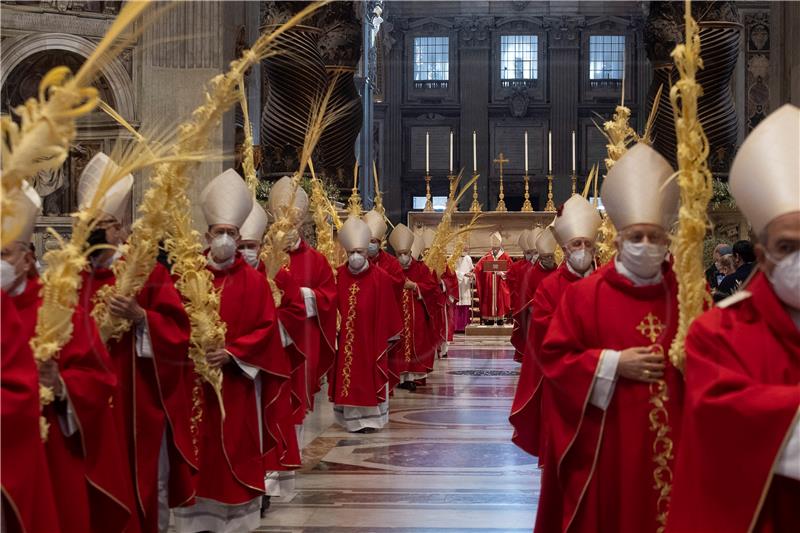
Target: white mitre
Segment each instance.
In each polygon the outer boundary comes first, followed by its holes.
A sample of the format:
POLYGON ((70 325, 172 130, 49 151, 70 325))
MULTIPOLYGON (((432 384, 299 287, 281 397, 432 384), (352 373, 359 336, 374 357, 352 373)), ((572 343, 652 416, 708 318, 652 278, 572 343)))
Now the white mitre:
POLYGON ((369 227, 371 232, 372 239, 382 240, 384 237, 388 228, 383 215, 373 209, 369 211, 364 215, 363 219, 369 227))
POLYGON ((536 246, 536 242, 541 233, 542 233, 543 229, 542 227, 536 226, 529 231, 527 243, 528 245, 528 249, 538 253, 538 250, 536 246))
POLYGON ((490 243, 491 247, 498 247, 502 246, 502 240, 503 242, 502 235, 498 232, 496 231, 490 235, 490 243))
POLYGON ((524 252, 530 250, 529 245, 529 240, 531 229, 523 229, 520 233, 518 239, 518 245, 520 249, 524 252))
POLYGON ((587 199, 580 195, 574 194, 564 203, 552 226, 552 230, 559 244, 564 246, 570 241, 577 238, 584 238, 594 241, 602 221, 598 211, 587 199))
MULTIPOLYGON (((79 178, 77 193, 78 204, 80 209, 86 209, 93 200, 104 176, 108 176, 119 171, 119 166, 103 152, 97 152, 87 164, 79 178)), ((100 211, 114 218, 119 222, 126 221, 134 179, 132 175, 128 174, 117 181, 107 190, 98 204, 100 211)))
POLYGON ((388 241, 396 253, 400 251, 410 251, 415 239, 414 234, 411 229, 401 223, 395 226, 389 237, 388 241))
POLYGON ((640 142, 627 151, 614 165, 608 173, 602 185, 601 198, 608 215, 616 228, 622 230, 634 224, 653 224, 669 231, 677 215, 679 200, 679 187, 672 168, 667 160, 654 149, 640 142))
POLYGON ((420 259, 425 248, 424 239, 422 232, 414 234, 414 240, 411 246, 411 256, 415 259, 420 259))
POLYGON ((299 211, 299 217, 301 220, 305 218, 307 214, 309 206, 309 201, 307 193, 299 185, 295 186, 292 178, 288 176, 284 176, 272 184, 269 196, 268 205, 270 213, 274 216, 279 215, 282 207, 289 205, 293 197, 293 204, 299 211))
POLYGON ((250 213, 240 228, 240 239, 243 241, 256 241, 261 242, 268 223, 267 213, 257 201, 253 201, 253 205, 250 213))
POLYGON ((252 210, 253 203, 252 194, 241 176, 234 169, 229 169, 213 179, 202 191, 200 197, 201 206, 208 226, 220 224, 231 225, 240 229, 252 210))
POLYGON ((436 236, 436 232, 429 228, 425 228, 422 234, 423 249, 429 249, 432 245, 434 241, 436 236))
POLYGON ((26 244, 30 243, 35 227, 36 219, 40 212, 42 204, 41 199, 36 191, 27 181, 23 181, 20 188, 10 193, 9 198, 13 204, 14 213, 4 212, 2 228, 4 236, 13 230, 17 235, 14 240, 26 244))
POLYGON ((348 252, 357 249, 366 250, 368 246, 371 236, 370 228, 365 222, 358 218, 354 217, 349 217, 338 231, 338 239, 343 248, 348 252))
POLYGON ((554 236, 550 227, 548 227, 543 229, 537 238, 536 243, 536 248, 539 255, 548 255, 554 253, 558 244, 554 236))
POLYGON ((758 126, 749 134, 740 148, 732 164, 729 179, 729 187, 738 207, 749 221, 754 231, 758 235, 777 217, 790 213, 800 211, 800 108, 787 103, 760 122, 758 126))

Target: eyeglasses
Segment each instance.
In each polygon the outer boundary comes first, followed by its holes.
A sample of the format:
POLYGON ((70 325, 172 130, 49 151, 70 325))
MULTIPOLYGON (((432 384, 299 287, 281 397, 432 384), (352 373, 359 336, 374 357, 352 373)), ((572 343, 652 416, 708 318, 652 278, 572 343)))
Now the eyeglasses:
POLYGON ((652 228, 654 229, 642 230, 623 231, 621 234, 622 239, 634 243, 639 243, 646 240, 652 244, 668 244, 669 240, 668 234, 660 228, 652 228))

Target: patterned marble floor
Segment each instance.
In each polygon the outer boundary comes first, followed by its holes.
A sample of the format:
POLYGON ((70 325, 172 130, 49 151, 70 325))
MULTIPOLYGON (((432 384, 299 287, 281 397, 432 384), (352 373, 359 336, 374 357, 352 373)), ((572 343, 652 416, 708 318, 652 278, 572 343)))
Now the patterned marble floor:
POLYGON ((530 531, 534 521, 539 488, 539 475, 533 458, 520 451, 510 442, 511 430, 507 418, 518 374, 508 339, 489 338, 471 339, 457 337, 448 358, 437 361, 437 369, 428 379, 427 385, 414 392, 399 390, 391 400, 389 425, 376 434, 350 434, 334 423, 330 406, 323 397, 305 427, 304 468, 297 474, 295 491, 285 498, 275 499, 258 532, 432 532, 485 531, 497 532, 530 531))

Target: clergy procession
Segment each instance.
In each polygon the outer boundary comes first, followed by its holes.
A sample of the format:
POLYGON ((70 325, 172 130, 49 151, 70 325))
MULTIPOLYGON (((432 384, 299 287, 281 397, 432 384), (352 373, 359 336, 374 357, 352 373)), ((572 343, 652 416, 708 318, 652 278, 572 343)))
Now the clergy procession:
POLYGON ((422 395, 466 328, 508 328, 519 375, 509 417, 513 443, 533 460, 541 478, 535 532, 771 533, 800 531, 800 108, 787 104, 770 114, 746 137, 733 162, 728 184, 754 241, 751 272, 731 295, 714 302, 701 260, 708 223, 706 209, 711 193, 708 144, 697 110, 700 39, 687 8, 685 41, 673 53, 681 69, 671 89, 678 149, 676 168, 653 147, 649 133, 613 139, 615 126, 629 132, 622 103, 609 127, 609 156, 603 178, 598 172, 550 213, 546 224, 529 225, 516 234, 520 257, 507 252, 509 233, 472 212, 470 224, 455 224, 458 203, 478 178, 455 180, 435 230, 388 218, 377 176, 375 188, 360 188, 357 179, 344 205, 323 188, 315 170, 317 142, 340 111, 330 93, 320 93, 311 108, 296 172, 274 180, 260 197, 252 152, 244 151, 241 171, 225 157, 222 172, 206 184, 195 202, 187 192, 201 161, 220 157, 212 132, 244 97, 243 73, 264 56, 280 53, 279 36, 317 7, 313 3, 280 28, 270 27, 206 87, 206 96, 191 116, 180 118, 174 134, 150 139, 142 128, 111 153, 96 152, 79 176, 71 231, 39 259, 31 241, 43 205, 31 176, 62 163, 75 138, 76 120, 101 104, 92 82, 117 47, 120 29, 142 15, 147 2, 128 2, 78 73, 57 69, 43 78, 38 96, 2 119, 2 448, 2 529, 3 533, 248 532, 270 524, 269 502, 292 491, 306 459, 304 428, 325 409, 349 435, 393 432, 390 414, 398 395, 422 395), (490 250, 475 254, 471 240, 478 230, 489 236, 490 250), (132 221, 128 210, 135 187, 146 187, 132 221))

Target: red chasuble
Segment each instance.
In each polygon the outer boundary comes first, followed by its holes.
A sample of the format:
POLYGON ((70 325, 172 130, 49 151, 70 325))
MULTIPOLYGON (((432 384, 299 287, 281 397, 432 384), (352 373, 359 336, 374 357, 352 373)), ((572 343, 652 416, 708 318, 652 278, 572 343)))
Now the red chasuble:
POLYGON ((800 333, 764 275, 759 272, 746 288, 750 295, 724 308, 715 308, 695 320, 686 339, 686 412, 678 456, 667 532, 720 533, 797 531, 800 527, 800 481, 774 474, 773 469, 800 407, 800 333))
POLYGON ((394 256, 381 249, 375 258, 369 258, 370 264, 379 266, 391 279, 393 289, 395 292, 397 303, 400 300, 405 280, 405 275, 399 262, 394 256))
POLYGON ((542 374, 538 363, 535 359, 535 355, 539 350, 553 314, 566 287, 580 278, 571 272, 564 263, 554 271, 544 271, 537 263, 535 268, 542 272, 555 272, 555 275, 545 277, 541 281, 529 308, 532 308, 532 315, 525 329, 529 332, 526 338, 529 347, 525 350, 516 391, 509 420, 515 430, 512 441, 523 450, 540 458, 541 465, 540 445, 543 441, 543 428, 541 408, 541 392, 542 374))
MULTIPOLYGON (((223 366, 222 394, 226 415, 223 423, 216 395, 209 385, 205 385, 205 400, 200 453, 200 480, 198 486, 198 496, 233 505, 246 503, 264 494, 264 472, 277 469, 278 463, 275 458, 280 449, 280 419, 266 420, 260 437, 259 408, 257 402, 256 381, 247 376, 236 361, 232 360, 223 366), (263 449, 260 441, 263 436, 263 449)), ((220 304, 220 317, 227 327, 225 349, 236 359, 258 369, 262 385, 261 406, 268 406, 279 399, 289 385, 289 365, 281 344, 273 298, 266 277, 251 267, 237 254, 232 266, 223 270, 206 267, 214 274, 214 288, 221 289, 220 304)), ((264 409, 265 419, 270 410, 264 409)))
POLYGON ((401 327, 401 320, 396 305, 386 305, 392 302, 394 296, 391 278, 382 269, 371 266, 361 273, 352 274, 346 264, 337 270, 337 282, 339 309, 341 320, 338 349, 331 387, 331 400, 337 405, 367 407, 379 405, 387 400, 388 366, 387 354, 393 339, 398 337, 401 327))
MULTIPOLYGON (((179 295, 166 268, 157 262, 137 298, 137 302, 145 310, 148 329, 154 358, 136 356, 135 325, 117 341, 107 341, 107 347, 117 379, 119 388, 115 402, 118 424, 122 428, 142 520, 142 528, 146 531, 157 531, 158 503, 157 483, 159 471, 158 460, 164 434, 166 430, 170 464, 169 481, 169 506, 176 507, 191 504, 194 496, 197 467, 196 443, 191 439, 192 395, 195 377, 193 367, 188 357, 189 322, 179 295)), ((116 280, 111 269, 95 268, 84 272, 80 303, 84 309, 92 309, 95 292, 104 286, 114 284, 116 280)))
MULTIPOLYGON (((657 438, 649 423, 657 386, 618 377, 607 410, 601 410, 589 402, 602 349, 620 350, 638 346, 650 346, 663 353, 666 362, 664 411, 657 415, 658 420, 666 419, 669 427, 666 436, 678 450, 683 387, 681 375, 668 361, 668 350, 677 325, 677 289, 674 275, 664 262, 664 282, 650 286, 637 287, 619 273, 612 262, 590 277, 567 286, 537 357, 542 367, 547 393, 552 395, 554 409, 548 413, 547 453, 552 451, 561 492, 555 496, 542 494, 542 500, 559 498, 563 506, 560 526, 563 531, 633 533, 655 531, 659 525, 657 514, 665 510, 654 481, 654 448, 661 450, 670 444, 657 438)), ((542 483, 545 491, 554 485, 542 483)), ((661 475, 669 483, 669 473, 661 475)))
POLYGON ((507 267, 512 267, 512 260, 506 252, 502 252, 496 259, 490 251, 479 260, 474 269, 478 292, 480 313, 481 317, 488 318, 501 318, 507 315, 511 310, 509 289, 506 280, 502 279, 499 274, 495 274, 484 270, 486 261, 507 261, 507 267))
POLYGON ((325 257, 302 241, 297 249, 289 251, 290 263, 288 269, 292 276, 300 287, 306 287, 313 290, 316 298, 317 317, 307 318, 304 324, 303 335, 293 339, 306 356, 307 374, 309 378, 309 395, 312 402, 310 406, 313 410, 313 397, 320 389, 320 381, 333 365, 336 349, 336 339, 337 321, 336 282, 330 265, 325 257))
POLYGON ((518 300, 519 307, 514 310, 514 327, 510 341, 515 348, 515 361, 522 362, 527 357, 526 352, 531 346, 528 340, 532 301, 541 282, 555 272, 557 269, 544 269, 539 261, 524 271, 515 290, 518 300))
POLYGON ((445 311, 447 327, 446 332, 446 341, 452 342, 455 331, 455 307, 459 297, 458 280, 456 275, 448 266, 443 274, 441 278, 444 284, 445 300, 445 311))
MULTIPOLYGON (((58 400, 44 408, 50 428, 45 446, 59 517, 62 532, 85 533, 91 531, 123 531, 135 507, 129 470, 125 466, 124 448, 117 432, 113 403, 117 380, 111 366, 111 361, 92 319, 82 308, 77 307, 73 315, 73 331, 71 339, 59 352, 57 361, 60 375, 66 387, 67 398, 77 422, 77 430, 72 436, 65 436, 59 421, 59 414, 66 420, 67 404, 58 400)), ((35 332, 38 310, 42 302, 40 295, 41 284, 38 278, 30 278, 24 292, 12 299, 22 321, 18 334, 27 339, 32 338, 35 332)))
POLYGON ((59 533, 59 522, 52 490, 50 473, 40 433, 39 416, 39 377, 35 362, 28 344, 29 338, 20 335, 21 321, 10 296, 0 290, 0 396, 0 484, 2 488, 2 511, 8 533, 59 533))
POLYGON ((404 270, 405 278, 418 284, 417 290, 403 289, 400 304, 400 312, 402 323, 402 331, 400 341, 393 346, 389 357, 390 389, 398 384, 402 374, 408 372, 426 374, 433 370, 437 339, 434 329, 433 314, 435 312, 437 293, 442 293, 431 272, 424 263, 412 259, 408 269, 404 270))

